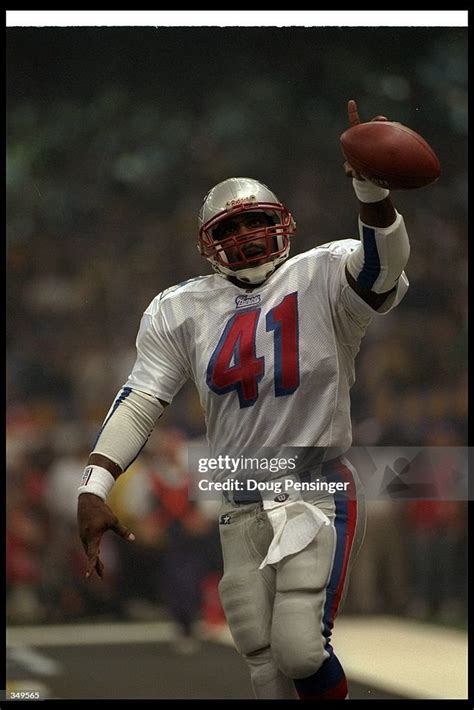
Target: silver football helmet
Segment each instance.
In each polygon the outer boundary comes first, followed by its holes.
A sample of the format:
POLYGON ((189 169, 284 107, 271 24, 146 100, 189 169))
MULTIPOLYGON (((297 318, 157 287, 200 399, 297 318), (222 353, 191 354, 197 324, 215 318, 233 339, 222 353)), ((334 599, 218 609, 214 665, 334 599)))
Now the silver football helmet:
POLYGON ((288 258, 291 238, 295 231, 295 223, 291 214, 267 186, 251 178, 230 178, 214 186, 205 196, 199 215, 199 233, 198 248, 200 252, 211 264, 215 271, 225 276, 232 276, 245 283, 258 284, 266 280, 274 271, 276 266, 288 258), (242 212, 262 212, 270 218, 267 226, 260 226, 256 229, 249 229, 244 235, 225 237, 219 240, 215 238, 214 231, 223 221, 242 212), (255 239, 264 240, 266 247, 266 253, 248 257, 243 253, 242 246, 255 239), (231 247, 237 257, 230 262, 226 252, 231 247))

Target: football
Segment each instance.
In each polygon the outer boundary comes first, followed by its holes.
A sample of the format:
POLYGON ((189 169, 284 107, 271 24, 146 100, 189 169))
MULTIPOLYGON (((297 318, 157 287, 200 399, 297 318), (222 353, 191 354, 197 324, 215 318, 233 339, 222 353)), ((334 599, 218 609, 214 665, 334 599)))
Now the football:
POLYGON ((432 148, 419 134, 398 122, 384 121, 373 121, 352 126, 339 137, 343 154, 352 167, 364 177, 379 186, 393 190, 405 190, 419 188, 434 182, 440 177, 440 164, 438 158, 432 148))

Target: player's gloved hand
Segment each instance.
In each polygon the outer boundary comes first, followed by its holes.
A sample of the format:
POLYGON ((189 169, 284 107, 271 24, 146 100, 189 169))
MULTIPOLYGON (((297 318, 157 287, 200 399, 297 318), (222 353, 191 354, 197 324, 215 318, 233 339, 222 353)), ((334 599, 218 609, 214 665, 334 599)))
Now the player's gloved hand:
POLYGON ((92 576, 95 570, 99 578, 103 578, 104 566, 99 556, 100 552, 100 543, 103 535, 107 530, 111 530, 121 537, 130 541, 135 540, 135 535, 120 522, 117 517, 105 502, 95 494, 89 493, 82 493, 79 497, 77 515, 79 533, 88 561, 86 573, 86 578, 92 576))
MULTIPOLYGON (((348 114, 349 122, 351 127, 355 126, 361 123, 358 112, 357 104, 355 100, 348 100, 348 114)), ((344 164, 344 168, 346 176, 352 178, 363 181, 364 177, 353 168, 347 160, 344 164)), ((384 116, 379 115, 372 118, 371 121, 388 121, 389 119, 384 116)))

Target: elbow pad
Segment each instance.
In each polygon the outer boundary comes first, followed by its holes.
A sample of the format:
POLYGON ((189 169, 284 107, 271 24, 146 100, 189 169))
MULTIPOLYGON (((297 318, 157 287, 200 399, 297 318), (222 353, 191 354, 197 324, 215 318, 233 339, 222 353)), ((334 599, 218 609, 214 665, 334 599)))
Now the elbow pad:
POLYGON ((158 419, 165 409, 158 399, 148 394, 133 389, 129 387, 123 387, 120 391, 111 408, 98 435, 91 454, 101 454, 113 461, 125 471, 136 458, 146 443, 158 419))
POLYGON ((391 290, 396 284, 408 260, 410 247, 407 233, 402 215, 397 212, 395 222, 388 227, 383 228, 366 225, 359 219, 359 231, 361 243, 353 253, 347 259, 346 266, 360 287, 378 293, 384 293, 391 290))

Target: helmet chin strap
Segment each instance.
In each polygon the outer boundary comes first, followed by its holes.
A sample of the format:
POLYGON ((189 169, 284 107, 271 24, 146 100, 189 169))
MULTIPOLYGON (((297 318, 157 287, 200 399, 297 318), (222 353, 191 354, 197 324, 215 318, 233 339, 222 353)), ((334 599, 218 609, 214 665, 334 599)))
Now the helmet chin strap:
POLYGON ((257 285, 266 280, 275 270, 275 262, 269 262, 255 267, 251 267, 237 271, 233 271, 232 274, 235 278, 244 283, 256 284, 257 285))
POLYGON ((239 270, 234 270, 220 265, 212 264, 212 265, 216 272, 222 276, 227 277, 229 276, 243 283, 247 283, 251 285, 258 285, 264 282, 275 270, 276 266, 276 262, 268 262, 260 265, 239 270))

